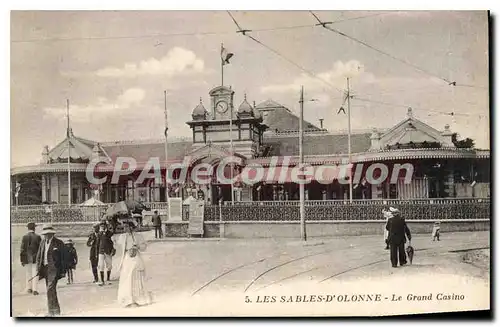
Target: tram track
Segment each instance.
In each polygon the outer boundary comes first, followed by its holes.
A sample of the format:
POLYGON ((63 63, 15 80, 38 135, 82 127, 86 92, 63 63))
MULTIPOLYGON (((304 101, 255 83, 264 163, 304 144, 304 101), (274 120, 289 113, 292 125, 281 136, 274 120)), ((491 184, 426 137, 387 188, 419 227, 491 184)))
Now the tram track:
MULTIPOLYGON (((245 293, 260 279, 271 272, 293 263, 312 257, 327 254, 332 252, 352 249, 355 246, 351 245, 350 246, 339 248, 338 247, 331 249, 314 253, 307 254, 296 258, 294 258, 273 266, 265 270, 251 280, 244 289, 245 293)), ((278 254, 245 263, 230 269, 216 276, 193 292, 192 297, 222 278, 234 272, 242 269, 277 257, 281 257, 284 254, 278 254)), ((350 272, 383 262, 387 261, 388 254, 384 252, 384 255, 380 255, 377 260, 361 265, 357 266, 338 272, 318 282, 321 283, 325 281, 350 272)), ((428 251, 445 252, 450 252, 450 253, 469 250, 468 245, 476 245, 473 249, 486 248, 490 247, 477 247, 477 242, 477 241, 463 243, 462 246, 466 249, 458 250, 453 250, 445 248, 425 248, 415 249, 416 252, 428 251)), ((332 264, 328 264, 302 271, 285 277, 267 284, 257 289, 260 290, 283 281, 302 275, 315 270, 322 269, 331 265, 332 264)), ((360 260, 363 256, 355 258, 355 260, 360 260)), ((377 244, 380 242, 376 241, 372 243, 377 244)), ((371 244, 363 244, 367 246, 371 244)))
MULTIPOLYGON (((317 283, 321 283, 325 281, 347 273, 373 265, 387 261, 387 254, 378 256, 377 260, 361 265, 350 268, 334 274, 323 279, 317 283)), ((268 287, 292 278, 308 273, 312 271, 322 269, 330 266, 333 264, 329 264, 325 265, 319 266, 309 269, 293 274, 272 282, 265 285, 255 290, 258 291, 264 289, 268 287)), ((439 252, 450 253, 456 253, 473 250, 484 249, 490 248, 488 247, 476 247, 472 248, 468 247, 464 249, 455 250, 434 248, 424 248, 416 249, 415 252, 422 252, 427 251, 431 252, 434 250, 439 253, 439 252)), ((260 278, 265 274, 279 267, 283 266, 283 264, 274 267, 259 275, 260 278)), ((477 241, 463 244, 464 245, 476 245, 477 241)), ((361 259, 364 255, 352 259, 356 260, 361 259)), ((251 285, 250 285, 244 290, 246 291, 251 285)))
MULTIPOLYGON (((268 257, 246 263, 230 269, 213 278, 193 292, 192 295, 193 296, 203 290, 217 281, 223 277, 227 275, 243 268, 251 266, 277 257, 280 257, 284 254, 277 254, 268 257)), ((346 250, 350 249, 354 247, 351 243, 348 247, 336 248, 324 251, 309 254, 296 258, 286 261, 265 271, 255 278, 252 281, 249 286, 245 287, 245 292, 254 282, 267 273, 280 267, 288 264, 294 262, 307 258, 336 251, 346 250)), ((379 242, 377 240, 373 242, 378 244, 379 242)))
MULTIPOLYGON (((284 254, 277 254, 268 257, 246 263, 230 269, 218 275, 200 287, 192 293, 192 297, 193 296, 214 283, 223 277, 227 275, 243 268, 251 266, 277 257, 280 257, 284 254)), ((271 268, 267 270, 252 280, 254 282, 268 272, 288 264, 292 262, 298 261, 306 258, 322 254, 329 253, 339 250, 343 250, 351 248, 351 246, 341 249, 337 248, 329 250, 305 255, 298 258, 294 258, 271 268)), ((245 289, 245 292, 249 287, 248 285, 245 289)))

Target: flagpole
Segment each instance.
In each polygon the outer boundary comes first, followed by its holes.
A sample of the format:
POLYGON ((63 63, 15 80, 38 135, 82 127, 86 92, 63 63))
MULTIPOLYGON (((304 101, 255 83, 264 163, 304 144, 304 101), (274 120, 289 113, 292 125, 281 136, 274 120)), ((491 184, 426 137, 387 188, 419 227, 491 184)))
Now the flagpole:
POLYGON ((224 86, 224 61, 222 57, 223 51, 223 43, 221 43, 221 57, 220 55, 221 61, 221 86, 224 86))
MULTIPOLYGON (((305 221, 305 193, 304 184, 300 182, 299 187, 299 193, 300 207, 299 205, 300 222, 301 240, 306 241, 307 239, 305 221)), ((300 108, 299 131, 299 163, 302 169, 304 161, 303 146, 303 110, 304 104, 303 91, 303 87, 302 85, 301 90, 299 104, 300 102, 300 108)))
MULTIPOLYGON (((232 129, 233 123, 232 125, 233 115, 233 105, 231 102, 230 107, 230 152, 232 157, 234 156, 233 141, 233 136, 232 129)), ((233 168, 234 170, 232 159, 231 162, 231 166, 230 164, 231 169, 230 173, 231 181, 231 203, 234 204, 234 191, 233 172, 233 168)))
POLYGON ((350 171, 349 178, 349 202, 352 203, 353 189, 352 180, 353 176, 352 171, 352 166, 351 145, 351 118, 350 97, 350 90, 349 77, 347 77, 347 94, 348 116, 348 153, 349 173, 350 171))
POLYGON ((169 204, 169 198, 168 177, 168 144, 167 140, 168 130, 168 125, 167 104, 167 92, 168 91, 164 90, 164 113, 165 127, 164 131, 165 139, 165 190, 168 212, 170 208, 168 208, 169 204))
POLYGON ((71 136, 70 129, 70 125, 69 106, 69 99, 67 99, 67 133, 68 157, 67 161, 68 189, 68 206, 71 206, 71 181, 70 162, 70 134, 71 136))

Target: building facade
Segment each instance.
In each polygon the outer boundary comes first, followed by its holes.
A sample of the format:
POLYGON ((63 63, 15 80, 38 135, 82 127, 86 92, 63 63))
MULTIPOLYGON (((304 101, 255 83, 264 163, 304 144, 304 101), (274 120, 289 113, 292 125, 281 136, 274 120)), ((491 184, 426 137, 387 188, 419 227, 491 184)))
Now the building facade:
MULTIPOLYGON (((70 128, 67 132, 67 138, 51 149, 44 147, 40 165, 11 168, 12 203, 19 205, 50 203, 67 204, 70 191, 71 202, 77 204, 93 197, 107 203, 128 199, 150 202, 165 202, 168 196, 186 198, 190 195, 204 198, 208 204, 220 201, 260 201, 299 200, 298 184, 293 182, 293 168, 299 164, 299 118, 288 109, 272 100, 252 105, 245 98, 237 108, 234 103, 234 92, 230 87, 220 86, 209 91, 210 102, 206 109, 201 100, 192 113, 192 120, 186 123, 193 132, 190 140, 168 142, 165 150, 165 140, 102 143, 75 136, 70 128), (231 155, 238 159, 236 163, 224 166, 220 169, 227 178, 238 176, 248 167, 258 166, 262 168, 264 178, 252 184, 247 184, 238 179, 232 187, 215 176, 220 164, 231 155), (151 158, 156 158, 163 176, 170 175, 170 180, 150 178, 140 181, 142 172, 150 168, 151 158), (193 170, 200 165, 214 169, 208 175, 208 182, 202 185, 192 182, 193 170), (85 175, 89 169, 95 177, 108 179, 103 185, 92 184, 85 175), (117 166, 120 158, 133 158, 136 168, 117 166), (129 170, 114 182, 111 177, 120 170, 129 170), (71 174, 71 186, 68 188, 68 166, 71 174), (17 199, 15 195, 16 185, 20 187, 17 199)), ((385 129, 351 133, 351 149, 353 199, 490 198, 490 151, 472 148, 457 148, 452 140, 453 133, 447 124, 441 131, 415 118, 410 108, 397 125, 385 129), (409 164, 412 168, 411 180, 404 181, 408 173, 409 164), (375 183, 369 182, 370 178, 383 181, 375 183), (386 176, 380 166, 387 167, 386 176)), ((324 200, 345 199, 349 198, 349 180, 328 169, 348 162, 348 136, 344 133, 330 132, 309 122, 304 122, 304 162, 311 167, 311 181, 304 187, 307 200, 324 200)))

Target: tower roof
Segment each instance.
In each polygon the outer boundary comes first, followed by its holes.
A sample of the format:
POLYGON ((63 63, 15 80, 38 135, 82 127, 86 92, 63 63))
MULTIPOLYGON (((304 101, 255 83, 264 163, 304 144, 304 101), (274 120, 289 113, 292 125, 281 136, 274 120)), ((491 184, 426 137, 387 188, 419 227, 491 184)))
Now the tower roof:
POLYGON ((251 105, 247 102, 246 94, 245 93, 243 102, 241 103, 238 109, 238 114, 248 114, 252 115, 253 113, 253 109, 251 105))
POLYGON ((205 108, 202 103, 202 99, 200 97, 200 102, 194 109, 192 113, 193 118, 196 117, 203 116, 204 118, 207 113, 206 109, 205 108))

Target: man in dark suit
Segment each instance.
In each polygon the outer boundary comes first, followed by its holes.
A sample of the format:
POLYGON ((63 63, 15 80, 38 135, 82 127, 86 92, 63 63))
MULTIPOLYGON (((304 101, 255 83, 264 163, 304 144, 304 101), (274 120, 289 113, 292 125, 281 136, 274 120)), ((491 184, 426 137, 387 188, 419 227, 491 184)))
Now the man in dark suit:
POLYGON ((104 272, 106 269, 107 275, 107 283, 109 284, 110 280, 112 265, 112 257, 114 253, 114 243, 112 239, 113 232, 110 230, 108 225, 106 221, 103 221, 99 226, 99 232, 97 236, 98 240, 97 244, 98 254, 98 268, 101 279, 99 286, 105 285, 105 279, 104 272))
POLYGON ((94 230, 89 236, 87 242, 87 246, 90 247, 90 254, 89 258, 91 265, 93 275, 94 279, 94 283, 98 283, 99 282, 98 273, 98 243, 99 223, 97 223, 93 226, 94 230))
POLYGON ((26 291, 35 295, 39 294, 37 290, 38 281, 35 277, 37 273, 36 264, 36 258, 40 243, 41 243, 41 237, 35 233, 36 224, 31 222, 27 224, 28 233, 23 236, 21 244, 20 259, 22 265, 26 271, 26 291))
POLYGON ((57 296, 57 289, 56 289, 58 280, 64 277, 66 272, 65 261, 65 247, 63 241, 55 237, 55 229, 49 224, 44 225, 41 233, 44 237, 44 239, 41 243, 37 254, 36 261, 37 273, 40 279, 45 279, 47 290, 47 296, 49 316, 53 316, 60 315, 60 308, 57 296))
POLYGON ((390 256, 392 267, 397 267, 398 261, 398 257, 400 266, 406 265, 406 255, 405 251, 406 235, 410 244, 411 244, 411 233, 404 219, 402 218, 398 209, 392 207, 388 209, 391 216, 386 224, 386 228, 388 232, 388 240, 390 247, 390 256))
POLYGON ((155 238, 162 238, 162 223, 160 215, 159 215, 157 210, 155 210, 152 219, 152 223, 155 229, 155 238))

